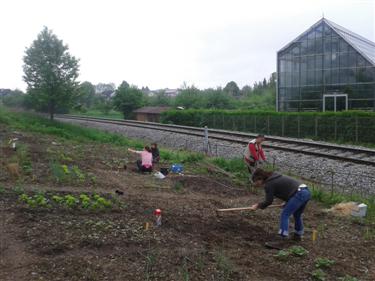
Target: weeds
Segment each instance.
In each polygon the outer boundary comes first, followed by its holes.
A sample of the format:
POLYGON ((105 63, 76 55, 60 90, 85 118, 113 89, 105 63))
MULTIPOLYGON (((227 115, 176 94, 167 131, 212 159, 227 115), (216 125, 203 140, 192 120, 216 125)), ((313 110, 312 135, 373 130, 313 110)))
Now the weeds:
POLYGON ((181 267, 181 271, 183 280, 185 281, 189 281, 190 279, 189 271, 187 263, 187 257, 184 257, 183 259, 183 263, 181 267))
POLYGON ((74 165, 73 166, 69 166, 65 164, 61 164, 58 162, 52 162, 51 165, 51 172, 57 183, 70 183, 77 182, 81 183, 85 181, 86 177, 86 175, 80 170, 78 166, 74 165))
POLYGON ((145 280, 150 280, 151 276, 152 269, 156 262, 156 256, 150 253, 146 256, 145 273, 145 280))
POLYGON ((178 193, 182 192, 183 190, 183 186, 182 182, 178 181, 176 181, 173 185, 173 190, 178 193))
POLYGON ((360 280, 355 277, 354 277, 347 275, 343 276, 345 277, 341 277, 337 280, 342 281, 358 281, 360 280))
POLYGON ((24 188, 18 185, 14 187, 13 190, 15 193, 19 195, 24 193, 24 188))
POLYGON ((221 251, 220 251, 215 254, 215 259, 217 266, 217 268, 220 272, 220 276, 219 280, 230 280, 230 278, 232 274, 234 271, 233 265, 229 258, 221 251))

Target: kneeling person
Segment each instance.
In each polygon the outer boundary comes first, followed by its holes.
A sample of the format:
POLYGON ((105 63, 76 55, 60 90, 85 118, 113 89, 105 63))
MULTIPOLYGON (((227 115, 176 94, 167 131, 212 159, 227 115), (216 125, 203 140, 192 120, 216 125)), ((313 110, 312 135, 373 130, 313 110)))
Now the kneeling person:
POLYGON ((137 166, 139 171, 142 172, 152 172, 152 155, 151 150, 149 146, 145 146, 143 151, 137 151, 129 148, 128 151, 134 153, 140 154, 141 158, 140 160, 137 160, 137 166))

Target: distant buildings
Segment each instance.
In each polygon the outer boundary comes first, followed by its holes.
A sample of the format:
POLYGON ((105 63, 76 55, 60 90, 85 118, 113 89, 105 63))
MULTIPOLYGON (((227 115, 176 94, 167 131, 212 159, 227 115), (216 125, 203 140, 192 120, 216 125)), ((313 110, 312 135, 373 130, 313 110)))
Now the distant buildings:
POLYGON ((145 91, 143 92, 149 96, 153 96, 159 93, 160 93, 164 92, 166 96, 171 97, 176 97, 180 92, 180 90, 178 89, 172 89, 164 88, 166 89, 150 90, 145 91))
POLYGON ((277 111, 339 111, 351 109, 375 110, 375 43, 340 26, 328 20, 323 18, 283 48, 277 54, 277 111))

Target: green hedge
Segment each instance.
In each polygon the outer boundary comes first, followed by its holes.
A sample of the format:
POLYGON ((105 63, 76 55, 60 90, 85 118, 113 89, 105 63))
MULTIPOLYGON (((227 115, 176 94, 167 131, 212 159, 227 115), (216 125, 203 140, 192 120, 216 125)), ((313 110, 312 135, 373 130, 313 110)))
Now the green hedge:
POLYGON ((225 110, 173 110, 162 113, 161 122, 165 123, 201 127, 206 126, 213 128, 265 134, 270 135, 301 138, 307 138, 339 142, 364 143, 375 144, 375 112, 349 111, 336 113, 330 112, 283 112, 261 111, 225 110))

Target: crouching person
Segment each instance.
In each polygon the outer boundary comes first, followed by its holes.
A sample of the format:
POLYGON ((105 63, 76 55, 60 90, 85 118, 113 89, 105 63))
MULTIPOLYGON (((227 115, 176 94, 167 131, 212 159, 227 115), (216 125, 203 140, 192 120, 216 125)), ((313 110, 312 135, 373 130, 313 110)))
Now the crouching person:
POLYGON ((289 232, 289 217, 293 214, 295 222, 293 239, 300 242, 304 231, 302 215, 308 202, 311 198, 311 193, 306 185, 290 177, 273 172, 268 172, 258 168, 253 175, 253 182, 256 187, 263 187, 265 191, 265 200, 262 202, 251 206, 253 210, 260 209, 264 209, 271 205, 275 197, 276 197, 286 202, 283 207, 280 219, 279 236, 275 239, 279 241, 270 242, 266 243, 266 246, 274 248, 282 248, 282 242, 285 242, 289 232), (281 247, 277 246, 281 243, 281 247))
POLYGON ((137 167, 139 172, 152 172, 152 155, 151 150, 149 146, 145 146, 143 151, 137 151, 129 148, 128 151, 130 152, 139 154, 141 158, 140 160, 137 160, 137 167))

